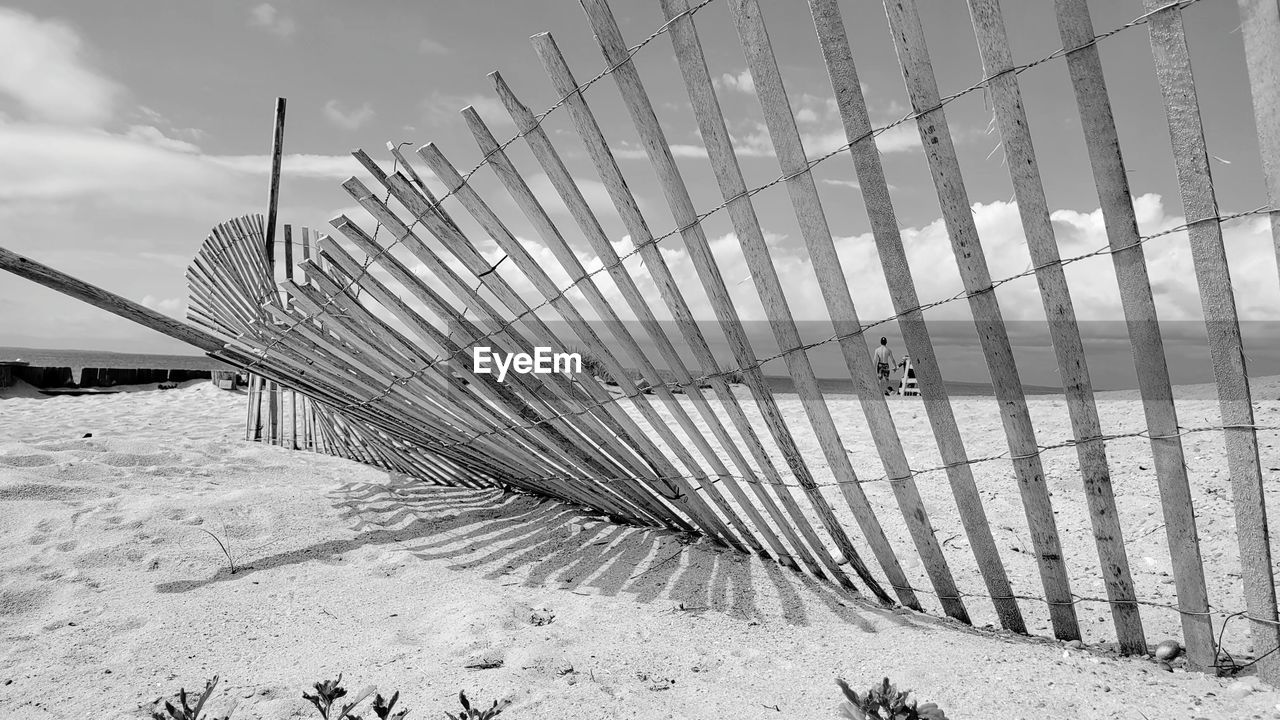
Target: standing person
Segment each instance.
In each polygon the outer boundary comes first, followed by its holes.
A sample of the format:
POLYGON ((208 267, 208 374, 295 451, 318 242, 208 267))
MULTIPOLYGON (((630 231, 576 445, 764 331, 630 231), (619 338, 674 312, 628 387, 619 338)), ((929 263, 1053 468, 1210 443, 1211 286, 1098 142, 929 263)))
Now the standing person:
POLYGON ((891 349, 887 346, 887 337, 880 337, 880 345, 875 351, 874 355, 877 371, 877 375, 880 381, 885 384, 885 395, 889 395, 894 390, 893 386, 889 382, 892 371, 898 364, 891 349))

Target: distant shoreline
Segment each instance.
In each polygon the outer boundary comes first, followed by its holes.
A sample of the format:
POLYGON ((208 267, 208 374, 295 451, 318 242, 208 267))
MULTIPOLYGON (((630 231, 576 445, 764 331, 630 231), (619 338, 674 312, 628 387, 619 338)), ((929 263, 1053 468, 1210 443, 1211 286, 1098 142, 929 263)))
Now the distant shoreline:
POLYGON ((141 353, 125 353, 91 350, 57 349, 0 346, 0 360, 22 360, 35 367, 108 368, 141 368, 183 370, 235 370, 232 366, 203 355, 188 355, 141 353))
MULTIPOLYGON (((122 353, 109 351, 35 348, 0 346, 0 360, 11 360, 20 358, 34 366, 85 368, 156 368, 198 370, 235 370, 234 367, 203 355, 186 355, 143 353, 122 353)), ((992 396, 994 392, 991 383, 944 380, 947 390, 952 396, 992 396)), ((824 394, 839 395, 853 394, 853 381, 847 378, 819 378, 818 383, 824 394)), ((765 379, 774 393, 794 394, 796 390, 791 377, 768 375, 765 379)), ((1022 385, 1026 395, 1061 395, 1063 390, 1057 387, 1034 385, 1022 385)))
MULTIPOLYGON (((991 383, 943 380, 949 396, 994 396, 994 390, 991 383)), ((824 395, 854 395, 853 380, 844 378, 818 378, 818 385, 824 395)), ((794 382, 787 376, 770 376, 765 378, 772 392, 780 394, 796 394, 794 382)), ((1022 388, 1026 395, 1062 395, 1064 391, 1057 387, 1024 384, 1022 388)), ((897 378, 894 381, 896 387, 897 378)))

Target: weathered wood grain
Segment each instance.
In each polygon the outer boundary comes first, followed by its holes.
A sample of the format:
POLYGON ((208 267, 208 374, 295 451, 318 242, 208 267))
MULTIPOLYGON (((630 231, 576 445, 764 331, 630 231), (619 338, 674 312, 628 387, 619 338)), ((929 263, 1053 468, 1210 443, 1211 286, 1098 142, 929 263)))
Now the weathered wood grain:
MULTIPOLYGON (((1250 634, 1255 653, 1266 656, 1259 663, 1259 672, 1270 682, 1280 681, 1280 663, 1272 654, 1280 645, 1274 578, 1257 438, 1245 357, 1218 209, 1181 10, 1176 7, 1156 11, 1164 5, 1157 0, 1145 0, 1148 11, 1155 11, 1148 21, 1152 52, 1164 102, 1184 214, 1192 223, 1188 231, 1216 383, 1236 513, 1236 526, 1247 610, 1252 623, 1250 634)), ((1207 615, 1182 616, 1191 664, 1199 668, 1212 668, 1214 656, 1212 625, 1207 615)), ((1185 551, 1186 546, 1196 546, 1194 557, 1199 571, 1199 557, 1191 498, 1178 496, 1179 522, 1189 523, 1170 537, 1170 547, 1185 551)), ((1197 607, 1183 609, 1204 614, 1209 608, 1201 573, 1190 573, 1200 584, 1190 586, 1188 595, 1197 607)), ((1186 601, 1181 587, 1192 580, 1177 577, 1180 566, 1174 564, 1180 605, 1186 601)), ((1274 35, 1269 44, 1276 47, 1274 35)))

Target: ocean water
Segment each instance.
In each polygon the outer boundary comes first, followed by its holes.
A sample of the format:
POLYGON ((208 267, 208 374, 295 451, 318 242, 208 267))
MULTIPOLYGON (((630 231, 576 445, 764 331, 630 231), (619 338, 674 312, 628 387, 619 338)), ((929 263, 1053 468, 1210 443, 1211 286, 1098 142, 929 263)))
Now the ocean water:
MULTIPOLYGON (((74 373, 85 367, 104 368, 146 368, 202 370, 235 370, 232 366, 202 355, 139 354, 83 350, 42 349, 0 346, 0 361, 21 359, 34 366, 71 367, 74 373)), ((990 383, 952 381, 944 381, 949 393, 954 396, 988 396, 994 394, 990 383)), ((852 381, 846 378, 819 378, 819 386, 823 393, 833 395, 853 393, 852 381)), ((774 393, 796 393, 791 377, 768 375, 765 380, 774 393)), ((1062 394, 1062 388, 1037 385, 1024 385, 1023 390, 1029 395, 1062 394)))
MULTIPOLYGON (((994 388, 988 383, 943 380, 949 396, 994 396, 994 388)), ((854 394, 853 384, 851 379, 827 378, 818 378, 819 389, 826 395, 854 394)), ((797 392, 790 376, 774 376, 770 375, 765 378, 772 392, 781 394, 797 392)), ((1023 384, 1023 392, 1028 395, 1045 395, 1062 394, 1063 390, 1057 387, 1023 384)), ((900 371, 892 377, 895 384, 901 375, 900 371)))
POLYGON ((84 367, 100 368, 215 370, 233 370, 231 366, 203 355, 141 354, 86 350, 46 349, 0 346, 0 361, 21 360, 38 367, 71 367, 75 372, 84 367))

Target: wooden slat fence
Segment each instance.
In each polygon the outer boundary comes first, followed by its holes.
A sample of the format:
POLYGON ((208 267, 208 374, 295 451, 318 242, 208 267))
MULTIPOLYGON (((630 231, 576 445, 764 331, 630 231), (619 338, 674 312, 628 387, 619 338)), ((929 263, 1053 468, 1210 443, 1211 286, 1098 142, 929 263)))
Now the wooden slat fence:
MULTIPOLYGON (((942 95, 916 0, 885 0, 884 9, 913 112, 891 125, 873 128, 837 0, 807 1, 847 143, 816 158, 807 153, 766 26, 773 5, 752 0, 660 0, 661 27, 629 46, 606 0, 581 0, 606 69, 579 83, 551 34, 534 35, 533 47, 559 100, 536 116, 497 72, 490 79, 518 134, 503 142, 472 107, 461 113, 484 161, 462 173, 434 143, 409 154, 391 142, 386 165, 355 151, 374 185, 353 177, 342 186, 373 220, 373 232, 346 215, 332 220, 333 235, 285 225, 278 242, 260 216, 236 219, 216 227, 189 268, 190 321, 224 341, 227 355, 252 359, 246 430, 248 439, 341 456, 441 484, 509 487, 587 506, 615 520, 695 533, 875 598, 971 623, 978 613, 1019 634, 1040 617, 1062 641, 1083 638, 1081 607, 1107 607, 1119 651, 1142 655, 1151 650, 1150 612, 1175 613, 1194 670, 1224 667, 1217 636, 1234 615, 1247 617, 1252 662, 1268 681, 1280 681, 1280 640, 1258 432, 1247 369, 1222 230, 1223 222, 1274 208, 1222 216, 1215 196, 1181 11, 1198 0, 1144 0, 1136 20, 1099 36, 1084 0, 1054 0, 1062 50, 1017 64, 998 0, 967 0, 984 76, 970 88, 942 95), (1164 103, 1186 226, 1141 236, 1104 76, 1099 40, 1145 26, 1164 103), (1110 245, 1082 256, 1061 257, 1018 76, 1039 65, 1067 70, 1110 245), (1152 240, 1185 231, 1190 240, 1222 419, 1210 428, 1180 426, 1144 248, 1152 240), (1104 431, 1064 267, 1104 253, 1113 261, 1145 415, 1145 430, 1109 435, 1104 431), (945 112, 951 101, 985 90, 1002 143, 1032 267, 1017 275, 993 280, 945 112), (893 126, 915 121, 965 291, 922 305, 874 139, 893 126), (970 455, 940 371, 924 311, 960 300, 967 303, 991 378, 1008 451, 988 458, 970 455), (1135 582, 1108 456, 1108 441, 1149 439, 1177 605, 1142 599, 1135 582), (749 188, 699 39, 700 12, 714 4, 727 13, 743 51, 777 164, 777 179, 749 188), (851 159, 895 312, 870 324, 859 317, 812 170, 840 154, 851 159), (1193 432, 1220 432, 1231 480, 1245 608, 1230 607, 1240 589, 1208 586, 1182 437, 1193 432), (1071 429, 1070 438, 1039 438, 995 287, 1034 276, 1047 320, 1071 429), (634 60, 662 35, 670 42, 721 202, 700 212, 634 60), (788 301, 787 284, 756 211, 755 194, 784 185, 834 335, 806 343, 788 301), (913 362, 941 466, 921 469, 877 380, 865 333, 896 321, 913 362), (586 93, 606 77, 614 83, 675 225, 670 231, 637 200, 586 93), (973 470, 1005 462, 1025 518, 1040 588, 1015 587, 973 470), (1069 565, 1043 454, 1074 447, 1096 566, 1069 565), (724 210, 780 351, 763 353, 751 337, 709 239, 706 220, 724 210), (479 345, 504 355, 542 347, 583 349, 601 371, 512 375, 502 382, 472 366, 479 345), (819 348, 837 351, 866 424, 865 438, 841 429, 809 353, 819 348), (785 365, 804 416, 791 419, 763 372, 775 360, 785 365), (926 504, 916 478, 945 476, 956 508, 926 504), (699 287, 683 286, 661 244, 679 239, 699 287), (848 450, 870 442, 884 476, 859 475, 848 450), (696 313, 704 295, 729 351, 721 357, 696 313), (539 172, 569 214, 553 212, 530 184, 539 172), (587 202, 582 182, 601 183, 615 218, 587 202), (938 523, 960 527, 968 547, 962 553, 939 539, 938 523), (543 125, 550 113, 561 112, 573 132, 553 137, 543 125), (538 166, 522 171, 507 150, 520 141, 538 166), (471 179, 486 168, 502 190, 489 198, 471 179), (576 178, 563 158, 584 155, 595 176, 576 178), (624 227, 632 247, 624 252, 604 229, 606 221, 624 227), (1087 597, 1074 588, 1099 577, 1106 598, 1087 597), (284 245, 283 275, 278 280, 273 245, 284 245), (886 482, 893 502, 867 487, 886 482), (593 252, 595 263, 581 260, 579 240, 593 252), (504 216, 513 205, 526 225, 504 216), (516 235, 527 225, 536 244, 516 235)), ((1279 37, 1248 30, 1244 42, 1268 192, 1276 200, 1279 37)), ((1269 28, 1280 23, 1274 0, 1239 0, 1242 16, 1269 28)))

